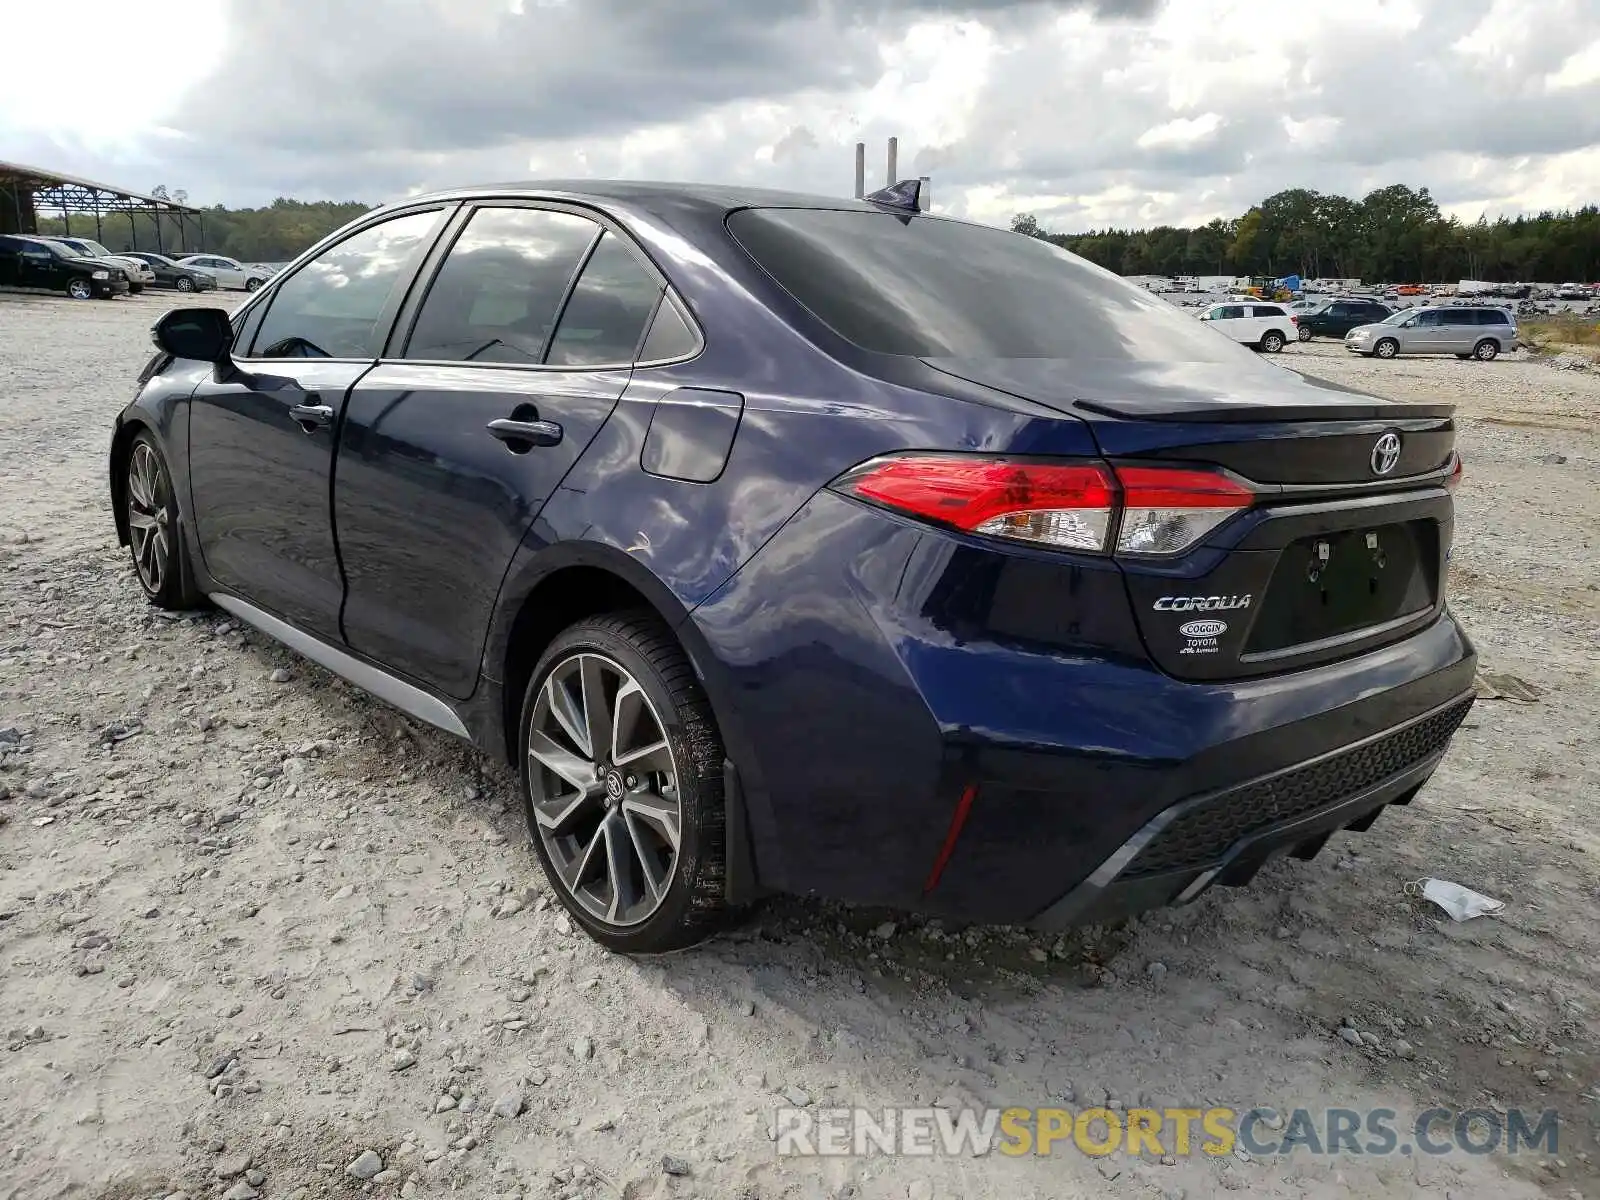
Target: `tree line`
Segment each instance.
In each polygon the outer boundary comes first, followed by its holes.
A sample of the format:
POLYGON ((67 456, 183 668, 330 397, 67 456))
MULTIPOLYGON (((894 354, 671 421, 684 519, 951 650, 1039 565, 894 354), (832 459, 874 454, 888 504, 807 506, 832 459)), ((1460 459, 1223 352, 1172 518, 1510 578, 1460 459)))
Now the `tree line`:
MULTIPOLYGON (((130 249, 206 251, 248 262, 286 262, 326 235, 373 207, 361 202, 306 202, 280 197, 267 207, 231 209, 221 205, 203 208, 203 226, 200 215, 187 214, 180 221, 172 214, 102 214, 97 235, 94 216, 74 214, 69 222, 72 235, 97 238, 112 253, 130 249)), ((37 222, 39 235, 66 234, 68 223, 58 216, 48 218, 41 212, 37 222)), ((157 197, 185 204, 184 193, 159 187, 151 193, 157 197)))
POLYGON ((1572 211, 1466 223, 1443 215, 1428 191, 1397 184, 1375 190, 1360 200, 1298 188, 1275 193, 1233 220, 1218 219, 1194 228, 1160 226, 1143 230, 1108 229, 1068 235, 1044 230, 1032 214, 1017 214, 1012 230, 1045 239, 1122 275, 1237 275, 1318 278, 1351 278, 1389 282, 1439 282, 1473 278, 1494 282, 1592 282, 1600 280, 1600 208, 1591 205, 1572 211))

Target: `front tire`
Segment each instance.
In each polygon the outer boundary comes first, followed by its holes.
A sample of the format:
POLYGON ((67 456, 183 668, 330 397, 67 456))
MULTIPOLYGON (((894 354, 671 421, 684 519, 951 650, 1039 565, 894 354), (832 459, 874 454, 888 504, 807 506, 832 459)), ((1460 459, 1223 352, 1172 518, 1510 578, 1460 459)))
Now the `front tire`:
POLYGON ((691 946, 713 933, 724 916, 725 852, 723 798, 724 748, 710 705, 676 639, 653 613, 634 612, 586 618, 557 636, 536 665, 523 698, 518 745, 528 834, 554 892, 571 916, 600 944, 621 953, 661 953, 691 946))
POLYGON ((1285 337, 1279 331, 1269 331, 1261 337, 1260 348, 1263 352, 1278 353, 1283 350, 1285 343, 1285 337))
POLYGON ((1473 351, 1473 357, 1479 361, 1486 362, 1492 361, 1499 355, 1499 348, 1498 343, 1491 339, 1486 338, 1477 343, 1473 351))
POLYGON ((1377 342, 1373 350, 1374 355, 1381 359, 1392 359, 1397 355, 1399 347, 1398 342, 1393 339, 1385 338, 1377 342))
POLYGON ((144 287, 143 282, 129 284, 129 295, 137 295, 142 294, 144 287))
POLYGON ((75 300, 87 300, 93 297, 93 286, 88 280, 80 279, 73 279, 68 282, 67 291, 68 296, 75 300))
POLYGON ((1303 325, 1298 328, 1298 340, 1303 343, 1311 341, 1314 336, 1312 330, 1308 327, 1303 325))
POLYGON ((126 512, 130 554, 138 581, 149 602, 167 611, 197 608, 201 598, 192 588, 176 495, 167 465, 149 432, 141 432, 134 437, 126 462, 122 497, 126 512))
POLYGON ((177 291, 184 293, 192 293, 195 289, 194 283, 188 278, 181 277, 176 280, 175 286, 177 291))
POLYGON ((245 290, 249 293, 253 293, 259 289, 262 285, 262 280, 255 278, 249 278, 245 284, 245 290))

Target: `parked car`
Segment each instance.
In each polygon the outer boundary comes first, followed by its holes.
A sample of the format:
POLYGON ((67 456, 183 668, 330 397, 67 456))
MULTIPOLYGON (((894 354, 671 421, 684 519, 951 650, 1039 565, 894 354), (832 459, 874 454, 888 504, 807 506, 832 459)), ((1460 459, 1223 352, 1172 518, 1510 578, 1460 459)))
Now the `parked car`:
POLYGON ((192 255, 178 258, 178 265, 206 271, 215 278, 220 288, 254 292, 270 278, 270 272, 254 267, 248 267, 234 259, 216 255, 192 255))
POLYGON ((28 235, 0 235, 0 285, 60 290, 75 299, 108 298, 129 292, 129 285, 125 270, 110 261, 84 256, 69 248, 47 239, 28 235))
POLYGON ((1374 300, 1353 298, 1333 300, 1318 309, 1299 315, 1297 319, 1297 334, 1300 341, 1310 341, 1314 336, 1342 337, 1353 328, 1385 319, 1394 311, 1389 306, 1374 300))
POLYGON ((1279 370, 1146 291, 1046 241, 924 213, 914 180, 860 201, 725 187, 589 182, 436 192, 368 213, 309 250, 236 310, 181 308, 159 320, 136 398, 116 417, 108 468, 115 523, 146 597, 167 610, 210 602, 386 701, 513 764, 534 850, 567 912, 600 943, 620 951, 661 951, 703 938, 732 907, 772 890, 1054 929, 1193 898, 1214 884, 1243 884, 1280 852, 1311 858, 1337 829, 1366 829, 1387 805, 1412 802, 1473 702, 1475 651, 1443 597, 1459 462, 1451 404, 1395 403, 1279 370))
POLYGON ((138 259, 122 253, 113 253, 97 242, 89 239, 72 236, 51 235, 49 240, 65 245, 81 255, 108 260, 123 269, 128 278, 130 294, 139 294, 147 284, 153 283, 154 277, 147 264, 138 259))
POLYGON ((155 275, 152 286, 173 289, 183 292, 200 292, 217 289, 218 285, 214 276, 203 270, 181 266, 171 258, 158 253, 143 251, 129 251, 128 254, 146 263, 155 275))
POLYGON ((1281 352, 1285 345, 1298 337, 1294 316, 1289 315, 1282 304, 1255 302, 1246 304, 1216 304, 1199 315, 1199 319, 1206 322, 1213 328, 1238 342, 1272 353, 1281 352))
POLYGON ((1515 319, 1508 310, 1488 305, 1473 305, 1457 302, 1447 307, 1424 306, 1395 313, 1380 323, 1356 327, 1345 336, 1345 348, 1350 352, 1382 358, 1392 358, 1398 355, 1453 353, 1459 358, 1491 361, 1501 353, 1515 349, 1517 338, 1515 319))

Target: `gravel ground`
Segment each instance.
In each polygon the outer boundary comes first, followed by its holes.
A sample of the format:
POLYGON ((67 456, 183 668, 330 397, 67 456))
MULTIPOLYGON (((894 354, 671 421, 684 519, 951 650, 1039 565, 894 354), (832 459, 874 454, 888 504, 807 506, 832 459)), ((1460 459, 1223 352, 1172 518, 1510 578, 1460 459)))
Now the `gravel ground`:
POLYGON ((1370 834, 1339 834, 1316 862, 1273 865, 1246 891, 1216 891, 1194 906, 1056 940, 1007 929, 964 929, 804 902, 773 901, 706 947, 661 960, 606 956, 564 920, 524 844, 512 779, 445 736, 417 726, 213 611, 171 619, 145 605, 114 535, 103 482, 109 426, 149 348, 146 330, 171 296, 93 303, 0 294, 0 456, 0 1027, 0 1197, 506 1196, 603 1198, 1068 1197, 1600 1196, 1594 1144, 1600 921, 1597 625, 1600 377, 1526 361, 1351 360, 1333 343, 1292 347, 1276 362, 1398 397, 1457 401, 1468 471, 1461 492, 1452 594, 1491 671, 1513 672, 1543 692, 1538 703, 1480 702, 1433 783, 1411 807, 1386 813, 1370 834), (767 1132, 778 1103, 1124 1105, 1559 1109, 1563 1119, 1557 1155, 1142 1157, 778 1159, 767 1132), (1434 874, 1507 900, 1504 914, 1456 926, 1404 886, 1434 874))

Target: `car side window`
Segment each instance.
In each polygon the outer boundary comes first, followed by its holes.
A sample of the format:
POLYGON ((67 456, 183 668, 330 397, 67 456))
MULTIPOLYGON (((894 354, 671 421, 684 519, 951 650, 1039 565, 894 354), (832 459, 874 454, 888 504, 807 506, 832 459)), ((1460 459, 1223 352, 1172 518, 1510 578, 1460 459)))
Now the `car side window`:
POLYGON ((1262 306, 1258 305, 1253 307, 1253 312, 1255 317, 1281 317, 1286 315, 1283 309, 1278 306, 1262 306))
POLYGON ((1417 325, 1424 327, 1431 327, 1443 325, 1443 313, 1439 310, 1428 310, 1417 315, 1417 325))
POLYGON ((634 363, 645 329, 663 290, 662 284, 624 239, 609 231, 603 234, 582 272, 561 315, 546 360, 549 365, 576 367, 634 363))
POLYGON ((541 362, 565 294, 580 263, 601 232, 597 222, 572 213, 525 207, 487 207, 476 209, 451 248, 428 291, 403 353, 407 359, 533 365, 541 362))
POLYGON ((669 293, 661 301, 639 354, 639 361, 643 363, 663 362, 687 357, 696 352, 700 344, 699 336, 669 293))
POLYGON ((252 344, 252 356, 271 358, 294 357, 375 358, 389 330, 377 328, 398 282, 407 277, 412 260, 426 249, 443 217, 440 209, 394 217, 353 234, 300 267, 276 289, 252 344))
POLYGON ((1224 306, 1215 313, 1213 319, 1225 320, 1228 319, 1239 319, 1245 317, 1245 311, 1244 306, 1238 305, 1224 306))
POLYGON ((1475 310, 1449 310, 1443 314, 1443 324, 1450 326, 1463 326, 1476 325, 1478 322, 1475 310))
POLYGON ((1509 325, 1509 315, 1503 310, 1476 310, 1476 323, 1480 325, 1509 325))

